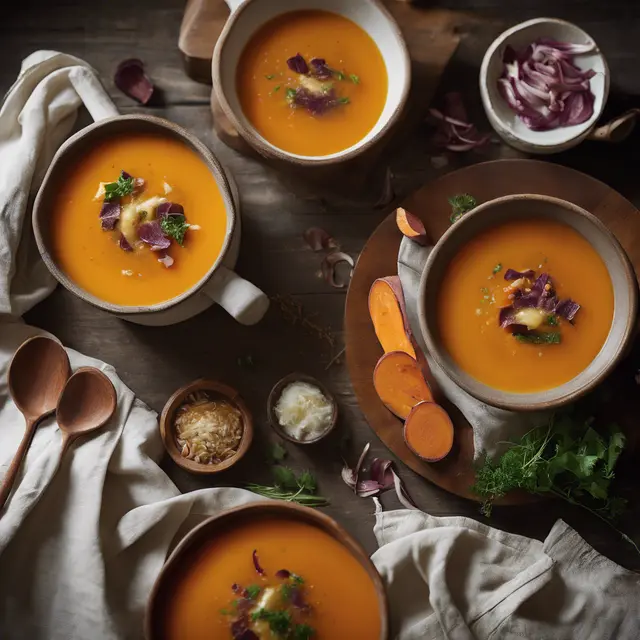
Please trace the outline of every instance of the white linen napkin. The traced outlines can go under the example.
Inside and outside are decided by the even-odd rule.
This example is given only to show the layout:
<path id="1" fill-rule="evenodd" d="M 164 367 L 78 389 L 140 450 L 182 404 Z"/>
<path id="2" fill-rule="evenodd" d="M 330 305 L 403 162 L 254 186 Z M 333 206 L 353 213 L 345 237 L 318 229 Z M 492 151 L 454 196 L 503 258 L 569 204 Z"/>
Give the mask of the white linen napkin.
<path id="1" fill-rule="evenodd" d="M 391 616 L 391 637 L 401 640 L 421 640 L 446 638 L 450 640 L 507 640 L 525 638 L 533 640 L 637 640 L 640 636 L 640 580 L 638 575 L 624 569 L 600 555 L 560 519 L 543 543 L 494 529 L 464 517 L 436 518 L 422 512 L 403 510 L 382 513 L 379 509 L 374 532 L 381 548 L 371 557 L 386 584 Z"/>
<path id="2" fill-rule="evenodd" d="M 239 488 L 209 489 L 182 495 L 156 463 L 163 453 L 155 413 L 138 401 L 110 366 L 68 349 L 72 367 L 95 366 L 107 374 L 115 385 L 118 401 L 117 415 L 100 432 L 76 442 L 61 461 L 61 436 L 53 417 L 39 426 L 8 503 L 0 514 L 0 639 L 5 640 L 117 640 L 142 637 L 143 615 L 147 597 L 173 540 L 206 517 L 226 508 L 261 499 Z M 75 57 L 41 50 L 26 59 L 0 110 L 0 477 L 1 481 L 24 433 L 24 419 L 10 399 L 7 384 L 7 371 L 12 354 L 25 339 L 40 332 L 23 324 L 18 317 L 49 294 L 56 285 L 39 256 L 31 230 L 29 198 L 33 196 L 56 149 L 72 129 L 79 106 L 84 105 L 95 120 L 118 114 L 91 67 Z"/>
<path id="3" fill-rule="evenodd" d="M 417 307 L 417 299 L 420 281 L 424 266 L 432 247 L 423 247 L 403 236 L 398 255 L 398 273 L 402 286 L 408 317 L 413 335 L 426 357 L 433 376 L 443 392 L 450 401 L 459 408 L 472 427 L 474 436 L 474 455 L 476 460 L 486 454 L 490 457 L 499 456 L 508 446 L 505 442 L 516 441 L 533 428 L 545 423 L 549 418 L 548 412 L 531 412 L 521 413 L 495 408 L 481 402 L 456 385 L 433 360 L 428 352 L 420 331 Z"/>

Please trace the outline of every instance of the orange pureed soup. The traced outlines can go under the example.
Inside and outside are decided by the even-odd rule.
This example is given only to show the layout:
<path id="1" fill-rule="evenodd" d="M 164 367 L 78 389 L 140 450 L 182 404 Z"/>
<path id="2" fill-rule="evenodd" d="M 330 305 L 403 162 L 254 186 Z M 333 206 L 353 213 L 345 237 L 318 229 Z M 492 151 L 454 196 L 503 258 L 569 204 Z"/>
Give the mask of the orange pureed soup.
<path id="1" fill-rule="evenodd" d="M 222 195 L 208 167 L 195 152 L 179 141 L 159 135 L 128 135 L 114 137 L 95 146 L 68 171 L 53 205 L 50 228 L 54 258 L 60 267 L 78 286 L 102 300 L 113 304 L 129 306 L 146 306 L 169 300 L 188 290 L 203 278 L 221 252 L 226 233 L 227 219 Z M 169 248 L 156 250 L 139 238 L 141 224 L 160 220 L 156 205 L 164 200 L 181 205 L 185 216 L 173 215 L 169 229 L 183 226 L 182 246 L 172 236 Z M 138 183 L 133 194 L 112 197 L 111 204 L 121 204 L 121 214 L 113 229 L 105 229 L 100 216 L 107 195 L 99 183 L 117 183 L 122 171 L 145 182 Z M 120 240 L 124 230 L 127 234 L 130 250 L 123 249 Z"/>
<path id="2" fill-rule="evenodd" d="M 448 267 L 438 297 L 439 330 L 443 345 L 461 368 L 484 384 L 507 392 L 528 393 L 551 389 L 569 381 L 585 369 L 599 352 L 607 337 L 612 323 L 614 304 L 613 288 L 606 266 L 596 251 L 584 237 L 568 226 L 548 220 L 534 219 L 504 223 L 478 235 L 462 249 Z M 519 317 L 529 325 L 518 324 L 501 327 L 499 321 L 501 308 L 508 307 L 502 318 L 509 317 L 518 297 L 530 295 L 540 274 L 548 274 L 550 281 L 546 296 L 555 296 L 558 301 L 573 301 L 581 305 L 571 322 L 556 312 L 547 313 L 537 306 Z M 505 280 L 507 269 L 534 271 L 530 278 Z M 561 313 L 569 308 L 555 307 Z"/>
<path id="3" fill-rule="evenodd" d="M 331 12 L 306 10 L 286 13 L 268 22 L 252 36 L 240 58 L 236 79 L 237 91 L 245 117 L 266 140 L 283 150 L 301 155 L 320 156 L 339 152 L 359 142 L 376 125 L 386 101 L 388 82 L 385 62 L 375 42 L 365 31 L 349 19 Z M 286 62 L 299 54 L 308 68 L 306 73 L 294 72 Z M 326 62 L 321 67 L 313 62 L 319 60 Z"/>
<path id="4" fill-rule="evenodd" d="M 260 632 L 259 637 L 288 637 L 318 640 L 345 638 L 352 640 L 378 640 L 381 628 L 377 597 L 374 585 L 364 568 L 342 545 L 317 527 L 298 521 L 267 517 L 231 528 L 217 535 L 194 559 L 172 591 L 166 619 L 166 640 L 232 640 L 231 625 L 244 615 L 251 628 Z M 315 631 L 313 635 L 305 635 L 299 628 L 296 635 L 268 635 L 269 624 L 279 619 L 292 632 L 297 625 L 306 625 L 308 633 Z M 264 576 L 257 574 L 252 557 L 254 549 Z M 252 627 L 254 617 L 263 627 Z M 293 597 L 298 606 L 287 605 Z M 290 574 L 285 577 L 279 572 L 284 569 Z M 261 609 L 269 613 L 256 614 Z"/>

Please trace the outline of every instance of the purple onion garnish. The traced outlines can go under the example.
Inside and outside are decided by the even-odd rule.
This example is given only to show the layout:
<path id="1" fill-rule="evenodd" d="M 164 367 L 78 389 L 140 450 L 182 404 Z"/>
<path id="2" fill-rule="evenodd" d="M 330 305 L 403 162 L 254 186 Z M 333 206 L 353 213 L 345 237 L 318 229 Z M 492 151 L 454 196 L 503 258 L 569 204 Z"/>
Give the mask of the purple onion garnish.
<path id="1" fill-rule="evenodd" d="M 133 249 L 123 234 L 121 234 L 119 240 L 119 248 L 125 251 L 133 251 Z"/>
<path id="2" fill-rule="evenodd" d="M 484 146 L 490 139 L 490 134 L 480 134 L 468 118 L 467 112 L 462 99 L 462 95 L 458 92 L 451 92 L 444 95 L 444 109 L 429 109 L 429 114 L 438 127 L 434 136 L 434 143 L 439 147 L 456 152 L 464 152 Z"/>
<path id="3" fill-rule="evenodd" d="M 579 304 L 569 299 L 559 302 L 555 308 L 555 313 L 560 316 L 571 322 L 573 321 L 576 315 L 581 308 Z"/>
<path id="4" fill-rule="evenodd" d="M 505 280 L 510 281 L 516 280 L 521 278 L 525 278 L 530 279 L 535 275 L 535 270 L 526 270 L 521 272 L 513 269 L 508 269 L 505 271 L 504 278 Z"/>
<path id="5" fill-rule="evenodd" d="M 290 578 L 291 574 L 288 570 L 284 569 L 283 569 L 276 571 L 276 577 L 280 579 L 286 579 Z"/>
<path id="6" fill-rule="evenodd" d="M 184 208 L 181 204 L 177 203 L 169 202 L 164 202 L 157 206 L 156 213 L 158 218 L 163 218 L 172 215 L 180 215 L 184 216 Z"/>
<path id="7" fill-rule="evenodd" d="M 138 235 L 140 239 L 151 247 L 151 250 L 157 251 L 167 249 L 171 244 L 171 240 L 163 233 L 159 220 L 155 220 L 141 224 L 138 228 Z"/>
<path id="8" fill-rule="evenodd" d="M 127 59 L 120 63 L 117 68 L 114 78 L 115 85 L 125 94 L 143 104 L 147 104 L 154 92 L 154 87 L 151 81 L 144 71 L 144 65 L 142 61 L 138 59 Z"/>
<path id="9" fill-rule="evenodd" d="M 594 111 L 594 95 L 591 90 L 589 81 L 596 73 L 591 69 L 584 71 L 574 64 L 573 56 L 591 52 L 596 46 L 592 43 L 580 45 L 557 42 L 549 39 L 541 38 L 522 51 L 517 51 L 508 45 L 505 49 L 502 58 L 504 69 L 502 76 L 498 80 L 498 90 L 509 106 L 530 129 L 540 131 L 581 124 L 590 119 Z"/>
<path id="10" fill-rule="evenodd" d="M 309 73 L 309 68 L 303 56 L 299 53 L 287 60 L 287 64 L 290 70 L 296 73 L 301 74 L 305 74 Z"/>
<path id="11" fill-rule="evenodd" d="M 319 80 L 327 80 L 331 78 L 333 74 L 332 69 L 327 66 L 325 59 L 319 58 L 313 58 L 310 62 L 312 75 Z"/>
<path id="12" fill-rule="evenodd" d="M 253 550 L 252 555 L 253 564 L 256 571 L 259 575 L 264 576 L 265 572 L 263 568 L 261 567 L 257 553 L 257 550 Z"/>
<path id="13" fill-rule="evenodd" d="M 102 230 L 110 231 L 114 229 L 118 220 L 119 220 L 121 213 L 121 205 L 115 201 L 107 201 L 105 200 L 102 205 L 99 216 Z"/>

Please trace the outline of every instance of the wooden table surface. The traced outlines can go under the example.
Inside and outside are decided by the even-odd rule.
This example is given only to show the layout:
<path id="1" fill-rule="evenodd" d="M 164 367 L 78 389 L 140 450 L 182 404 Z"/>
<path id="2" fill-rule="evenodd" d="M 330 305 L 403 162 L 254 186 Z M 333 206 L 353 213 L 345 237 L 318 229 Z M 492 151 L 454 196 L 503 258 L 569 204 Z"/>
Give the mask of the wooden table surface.
<path id="1" fill-rule="evenodd" d="M 212 133 L 209 102 L 210 88 L 191 81 L 184 73 L 176 43 L 183 9 L 182 0 L 111 0 L 97 3 L 84 0 L 21 0 L 4 9 L 4 19 L 0 24 L 0 89 L 4 94 L 17 76 L 21 60 L 36 49 L 54 49 L 82 57 L 97 69 L 121 113 L 143 112 L 165 117 L 191 130 L 210 146 L 237 179 L 242 199 L 243 235 L 238 271 L 273 296 L 291 296 L 314 322 L 330 328 L 340 351 L 345 293 L 331 288 L 316 276 L 320 258 L 303 243 L 302 232 L 312 225 L 328 229 L 355 258 L 371 232 L 392 207 L 376 210 L 354 204 L 331 206 L 319 199 L 295 197 L 282 186 L 272 171 L 226 148 Z M 262 324 L 248 329 L 237 324 L 216 307 L 185 323 L 168 328 L 145 328 L 117 320 L 91 307 L 60 288 L 26 317 L 27 322 L 52 331 L 68 346 L 113 364 L 124 382 L 157 412 L 176 387 L 201 376 L 220 379 L 239 389 L 254 412 L 257 432 L 251 452 L 236 469 L 215 479 L 193 478 L 166 460 L 164 466 L 181 490 L 268 480 L 270 474 L 265 459 L 274 435 L 266 420 L 266 399 L 271 386 L 282 376 L 297 369 L 319 377 L 333 390 L 340 403 L 341 418 L 337 435 L 324 445 L 305 448 L 288 445 L 288 463 L 297 469 L 310 468 L 317 476 L 321 492 L 332 500 L 327 513 L 339 520 L 370 552 L 375 549 L 372 500 L 357 499 L 340 480 L 343 454 L 354 460 L 365 443 L 371 441 L 373 455 L 385 457 L 389 454 L 367 425 L 355 401 L 343 361 L 325 370 L 332 356 L 331 346 L 300 325 L 291 325 L 275 302 Z M 476 74 L 485 48 L 503 26 L 546 14 L 577 22 L 597 40 L 608 60 L 612 75 L 611 114 L 640 103 L 637 45 L 640 40 L 640 3 L 617 0 L 593 4 L 576 0 L 437 0 L 427 5 L 474 12 L 486 20 L 466 34 L 444 77 L 439 94 L 448 89 L 461 89 L 481 129 L 488 127 L 479 108 Z M 495 509 L 491 522 L 494 526 L 542 539 L 559 516 L 565 519 L 602 552 L 629 567 L 640 568 L 640 561 L 617 535 L 576 508 L 552 501 L 534 505 Z M 640 177 L 637 160 L 640 137 L 637 133 L 620 146 L 588 142 L 574 150 L 549 158 L 602 179 L 640 206 Z M 430 159 L 430 133 L 426 125 L 395 145 L 390 156 L 395 194 L 401 198 L 435 175 Z M 449 495 L 400 465 L 399 471 L 418 506 L 435 516 L 463 514 L 481 520 L 477 504 Z M 143 109 L 116 89 L 111 78 L 118 62 L 129 57 L 142 57 L 159 90 L 153 105 Z M 516 152 L 496 144 L 485 152 L 452 159 L 446 171 L 457 165 L 497 157 L 517 157 Z M 640 542 L 640 501 L 636 499 L 621 525 Z M 398 507 L 394 494 L 383 497 L 385 508 Z M 254 366 L 246 366 L 246 357 L 250 355 Z"/>

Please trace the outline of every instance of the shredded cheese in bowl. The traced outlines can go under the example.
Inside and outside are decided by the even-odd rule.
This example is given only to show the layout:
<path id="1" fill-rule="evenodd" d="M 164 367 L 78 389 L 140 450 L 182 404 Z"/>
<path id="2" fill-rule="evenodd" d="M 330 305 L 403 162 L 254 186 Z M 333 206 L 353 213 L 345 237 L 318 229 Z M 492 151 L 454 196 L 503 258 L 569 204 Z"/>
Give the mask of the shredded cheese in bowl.
<path id="1" fill-rule="evenodd" d="M 322 392 L 319 388 L 306 382 L 293 382 L 284 388 L 274 409 L 276 416 L 281 427 L 288 435 L 297 440 L 302 441 L 314 440 L 324 434 L 332 426 L 333 412 L 333 403 Z"/>
<path id="2" fill-rule="evenodd" d="M 186 402 L 178 409 L 174 422 L 177 444 L 183 457 L 202 464 L 217 464 L 229 458 L 237 452 L 244 432 L 241 412 L 228 401 L 211 397 L 202 391 L 188 396 Z"/>

